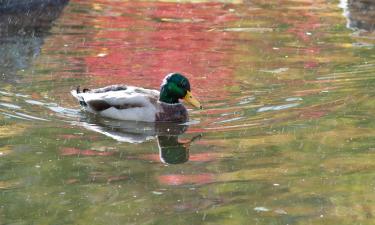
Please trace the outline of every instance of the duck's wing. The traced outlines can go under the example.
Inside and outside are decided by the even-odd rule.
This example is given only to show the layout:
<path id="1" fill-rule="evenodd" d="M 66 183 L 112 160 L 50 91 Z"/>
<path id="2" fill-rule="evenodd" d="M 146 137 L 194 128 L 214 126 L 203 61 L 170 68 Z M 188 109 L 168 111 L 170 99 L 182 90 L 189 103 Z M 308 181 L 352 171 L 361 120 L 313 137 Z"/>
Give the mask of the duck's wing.
<path id="1" fill-rule="evenodd" d="M 155 122 L 155 116 L 158 110 L 158 100 L 160 95 L 159 91 L 130 86 L 120 85 L 113 85 L 106 87 L 92 90 L 86 89 L 82 92 L 78 89 L 71 92 L 72 94 L 88 112 L 99 114 L 102 116 L 116 119 L 125 120 L 148 121 Z"/>
<path id="2" fill-rule="evenodd" d="M 121 86 L 113 86 L 94 90 L 87 93 L 82 93 L 82 96 L 87 104 L 92 107 L 99 111 L 105 110 L 106 108 L 113 107 L 119 109 L 123 109 L 141 107 L 145 107 L 155 103 L 159 96 L 159 92 L 155 90 L 151 90 L 129 86 Z"/>
<path id="3" fill-rule="evenodd" d="M 103 93 L 113 91 L 124 91 L 128 89 L 130 87 L 126 85 L 110 85 L 112 86 L 108 86 L 101 88 L 95 89 L 89 90 L 91 89 L 83 89 L 83 92 L 86 93 L 86 92 L 93 93 Z"/>

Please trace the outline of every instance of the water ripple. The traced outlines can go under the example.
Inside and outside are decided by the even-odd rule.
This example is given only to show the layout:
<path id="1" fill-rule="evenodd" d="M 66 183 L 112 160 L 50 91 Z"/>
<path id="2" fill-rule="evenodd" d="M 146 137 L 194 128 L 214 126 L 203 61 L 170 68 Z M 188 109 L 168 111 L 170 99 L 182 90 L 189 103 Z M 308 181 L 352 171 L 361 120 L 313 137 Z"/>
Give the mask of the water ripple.
<path id="1" fill-rule="evenodd" d="M 257 112 L 275 111 L 286 109 L 298 106 L 300 104 L 298 103 L 292 103 L 290 104 L 281 105 L 275 106 L 266 106 L 258 109 Z"/>

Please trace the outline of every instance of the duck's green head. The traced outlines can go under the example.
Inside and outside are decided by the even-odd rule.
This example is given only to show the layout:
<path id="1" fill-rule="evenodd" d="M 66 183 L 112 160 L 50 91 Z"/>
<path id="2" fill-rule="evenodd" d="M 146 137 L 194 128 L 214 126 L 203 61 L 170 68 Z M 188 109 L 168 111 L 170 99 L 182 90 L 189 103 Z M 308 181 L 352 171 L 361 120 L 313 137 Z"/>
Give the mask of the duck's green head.
<path id="1" fill-rule="evenodd" d="M 191 91 L 190 84 L 188 79 L 182 75 L 178 73 L 171 73 L 165 77 L 162 84 L 161 85 L 160 97 L 159 101 L 171 104 L 179 103 L 179 99 L 183 99 L 192 105 L 198 108 L 202 108 L 201 105 L 197 99 L 192 96 Z"/>

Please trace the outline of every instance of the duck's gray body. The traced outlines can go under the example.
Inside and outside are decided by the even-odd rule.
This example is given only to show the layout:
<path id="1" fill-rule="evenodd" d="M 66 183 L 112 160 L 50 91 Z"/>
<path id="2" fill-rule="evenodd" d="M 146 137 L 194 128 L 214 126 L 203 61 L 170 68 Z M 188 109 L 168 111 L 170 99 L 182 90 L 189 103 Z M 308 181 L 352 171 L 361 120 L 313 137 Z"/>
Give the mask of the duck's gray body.
<path id="1" fill-rule="evenodd" d="M 159 91 L 123 85 L 114 85 L 92 90 L 85 90 L 82 93 L 78 88 L 70 93 L 78 100 L 83 108 L 87 111 L 105 117 L 121 120 L 152 122 L 186 122 L 188 119 L 188 113 L 185 107 L 181 103 L 173 104 L 164 103 L 159 101 L 160 92 Z"/>

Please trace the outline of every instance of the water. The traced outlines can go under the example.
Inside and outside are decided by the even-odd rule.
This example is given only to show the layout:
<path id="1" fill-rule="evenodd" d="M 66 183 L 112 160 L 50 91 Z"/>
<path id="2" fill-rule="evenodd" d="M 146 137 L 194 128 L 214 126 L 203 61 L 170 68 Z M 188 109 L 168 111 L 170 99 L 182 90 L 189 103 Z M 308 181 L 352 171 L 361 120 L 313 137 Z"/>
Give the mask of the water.
<path id="1" fill-rule="evenodd" d="M 33 11 L 15 22 L 14 18 L 20 18 L 18 12 L 3 13 L 1 22 L 0 71 L 0 224 L 373 224 L 375 211 L 374 182 L 375 137 L 373 116 L 375 111 L 374 95 L 375 69 L 373 19 L 364 17 L 365 24 L 358 22 L 358 7 L 342 9 L 337 1 L 158 1 L 73 0 L 39 11 Z M 204 110 L 189 110 L 191 121 L 185 125 L 169 126 L 114 121 L 87 115 L 81 111 L 69 92 L 78 85 L 92 88 L 110 84 L 123 83 L 157 89 L 164 75 L 172 71 L 178 71 L 189 76 L 193 91 L 203 104 Z"/>

